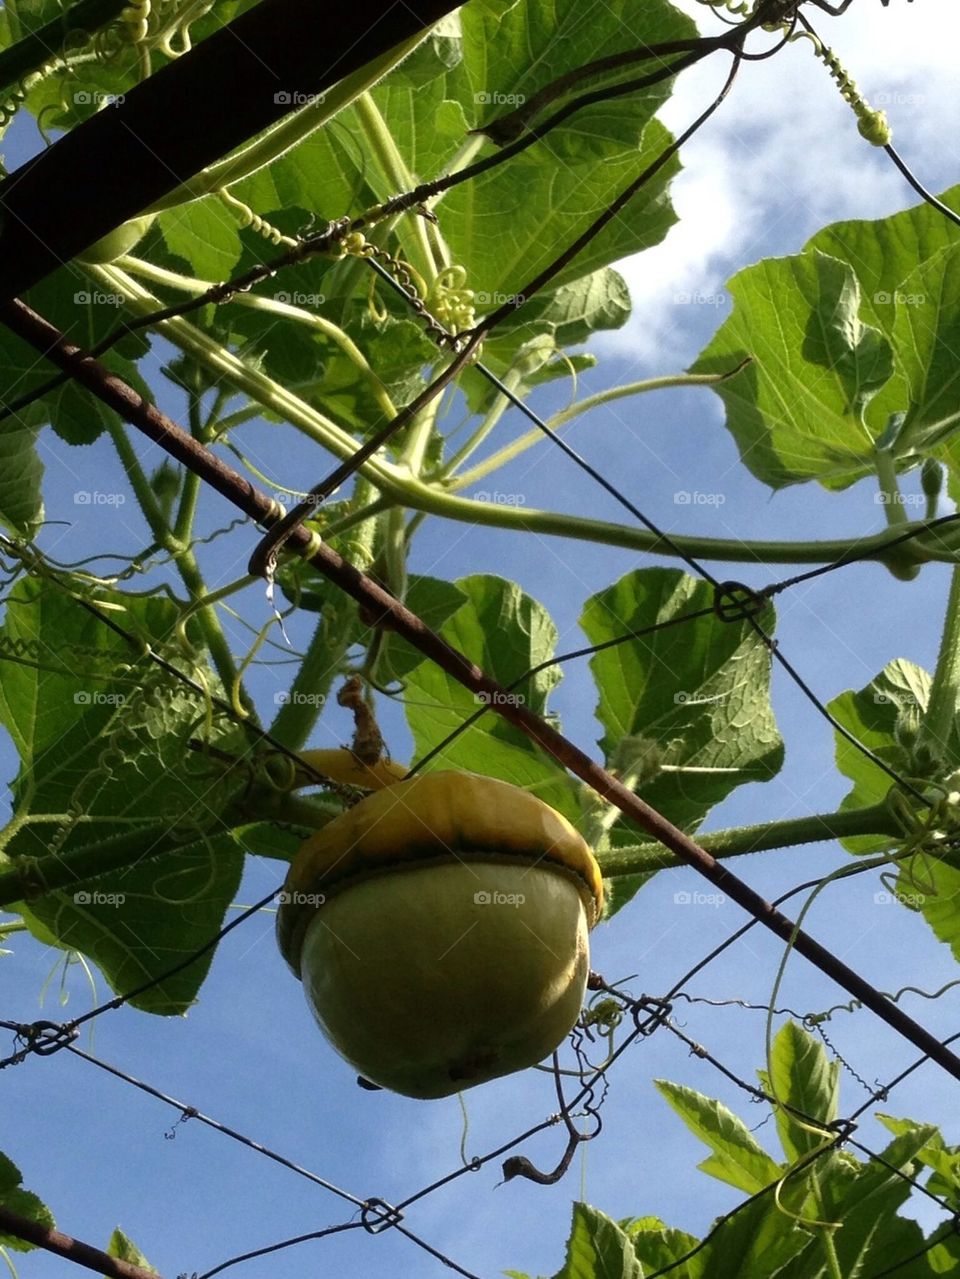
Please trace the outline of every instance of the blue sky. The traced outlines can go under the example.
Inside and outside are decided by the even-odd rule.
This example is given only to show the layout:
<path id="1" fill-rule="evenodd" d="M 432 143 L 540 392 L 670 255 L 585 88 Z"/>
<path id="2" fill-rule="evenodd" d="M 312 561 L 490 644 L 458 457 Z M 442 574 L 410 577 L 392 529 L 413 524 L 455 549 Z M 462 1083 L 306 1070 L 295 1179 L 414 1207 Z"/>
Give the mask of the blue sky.
<path id="1" fill-rule="evenodd" d="M 79 1046 L 309 1167 L 355 1195 L 397 1202 L 459 1165 L 463 1118 L 456 1098 L 427 1103 L 357 1089 L 353 1074 L 321 1039 L 273 943 L 273 917 L 265 912 L 225 941 L 196 1008 L 184 1019 L 160 1020 L 124 1010 L 101 1016 Z M 732 102 L 687 149 L 674 197 L 682 220 L 663 246 L 624 265 L 636 303 L 629 326 L 597 343 L 601 366 L 583 380 L 583 392 L 687 367 L 729 310 L 722 283 L 737 268 L 761 257 L 795 252 L 818 226 L 845 216 L 880 216 L 916 202 L 884 157 L 858 142 L 855 125 L 823 69 L 802 43 L 774 61 L 746 67 Z M 352 1207 L 193 1121 L 167 1136 L 177 1114 L 65 1052 L 6 1071 L 1 1146 L 68 1232 L 101 1245 L 119 1223 L 165 1276 L 204 1271 L 235 1254 L 347 1219 Z M 668 1078 L 724 1099 L 752 1123 L 759 1119 L 743 1095 L 663 1031 L 630 1051 L 612 1077 L 602 1133 L 555 1188 L 500 1182 L 497 1162 L 463 1177 L 411 1209 L 404 1223 L 474 1274 L 488 1277 L 508 1268 L 547 1275 L 560 1268 L 572 1199 L 582 1197 L 615 1217 L 652 1214 L 699 1234 L 738 1197 L 694 1170 L 704 1151 L 656 1095 L 651 1079 Z M 810 485 L 772 495 L 743 471 L 712 394 L 686 391 L 612 405 L 581 421 L 570 438 L 648 514 L 672 531 L 743 537 L 857 536 L 883 527 L 870 482 L 833 496 Z M 900 151 L 934 191 L 960 181 L 956 129 L 960 99 L 954 64 L 960 25 L 951 0 L 861 1 L 836 22 L 812 12 L 868 95 L 888 108 Z M 913 584 L 896 581 L 879 566 L 859 565 L 789 592 L 779 600 L 780 644 L 824 700 L 865 682 L 895 656 L 932 668 L 946 595 L 946 569 L 930 565 Z M 665 561 L 609 549 L 427 521 L 416 544 L 412 569 L 445 578 L 489 572 L 513 577 L 552 611 L 562 651 L 583 642 L 576 622 L 584 599 L 638 565 Z M 744 920 L 734 904 L 684 906 L 674 894 L 700 886 L 692 870 L 659 875 L 622 914 L 594 934 L 593 965 L 613 981 L 635 974 L 631 991 L 657 994 Z M 931 991 L 957 976 L 951 956 L 907 910 L 874 899 L 880 884 L 864 877 L 833 889 L 808 918 L 809 931 L 885 990 L 913 983 Z M 709 818 L 710 828 L 833 808 L 847 789 L 832 767 L 832 732 L 779 672 L 772 695 L 788 756 L 778 779 L 742 788 Z M 74 505 L 78 490 L 123 491 L 126 484 L 108 446 L 69 450 L 46 431 L 43 440 L 48 518 L 44 547 L 63 559 L 144 542 L 132 502 L 101 510 Z M 358 1231 L 234 1268 L 249 1279 L 330 1272 L 426 1279 L 444 1268 L 395 1233 L 371 1238 Z M 484 1154 L 556 1109 L 550 1077 L 528 1071 L 467 1093 L 467 1155 Z M 522 494 L 526 504 L 618 518 L 609 502 L 559 456 L 540 445 L 495 478 L 497 489 Z M 59 1009 L 57 975 L 40 1010 L 37 994 L 58 956 L 17 935 L 3 964 L 5 1019 L 72 1016 L 91 1005 L 85 979 L 71 969 L 66 1009 Z M 686 1032 L 747 1079 L 763 1061 L 763 1014 L 695 1005 L 677 1011 Z M 691 983 L 692 994 L 766 1002 L 781 948 L 757 930 Z M 831 1039 L 868 1083 L 892 1077 L 916 1055 L 867 1013 L 832 1021 Z M 739 859 L 735 870 L 769 896 L 841 864 L 841 850 L 825 845 Z M 954 1083 L 929 1064 L 889 1098 L 889 1113 L 943 1123 L 948 1141 L 959 1142 Z M 587 670 L 573 666 L 552 700 L 572 740 L 591 750 L 598 734 Z M 277 455 L 276 428 L 262 424 L 244 436 L 249 451 L 295 485 L 327 464 L 300 451 Z M 842 1003 L 843 995 L 794 956 L 779 1001 L 803 1012 Z M 210 548 L 211 582 L 242 572 L 252 544 L 250 529 L 238 529 Z M 664 118 L 675 127 L 691 119 L 715 82 L 716 68 L 684 78 Z M 960 999 L 951 991 L 935 1004 L 913 999 L 907 1010 L 943 1035 L 957 1028 Z M 282 866 L 252 858 L 238 900 L 248 904 L 279 884 Z M 34 1252 L 16 1262 L 25 1279 L 70 1273 L 66 1264 Z M 553 1131 L 521 1149 L 543 1167 L 560 1157 L 563 1136 Z M 256 672 L 252 685 L 268 718 L 283 668 Z M 776 566 L 729 566 L 729 574 L 759 586 L 790 571 Z M 382 716 L 395 757 L 405 759 L 409 742 L 397 710 Z M 257 626 L 267 617 L 262 590 L 252 588 L 236 605 Z M 349 735 L 341 714 L 321 723 L 314 744 L 337 744 Z M 722 506 L 694 507 L 674 500 L 679 489 L 724 494 Z M 214 498 L 206 518 L 210 528 L 229 523 L 227 505 Z M 842 1097 L 848 1109 L 866 1094 L 845 1074 Z M 249 631 L 225 618 L 236 651 L 249 645 Z M 540 410 L 562 406 L 559 391 L 533 397 Z M 858 1135 L 878 1147 L 884 1139 L 869 1120 Z M 5 740 L 0 761 L 11 778 L 16 764 Z M 295 645 L 306 634 L 295 618 L 287 627 Z M 137 442 L 141 456 L 156 465 L 156 450 Z M 523 429 L 507 416 L 503 436 Z"/>

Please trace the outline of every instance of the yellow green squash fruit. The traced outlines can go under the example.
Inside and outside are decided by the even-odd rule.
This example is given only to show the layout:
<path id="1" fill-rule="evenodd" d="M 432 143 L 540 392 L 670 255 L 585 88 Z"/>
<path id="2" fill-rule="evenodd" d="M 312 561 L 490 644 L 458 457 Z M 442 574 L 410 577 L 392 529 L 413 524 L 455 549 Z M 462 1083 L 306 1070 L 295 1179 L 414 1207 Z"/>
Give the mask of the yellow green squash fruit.
<path id="1" fill-rule="evenodd" d="M 334 1047 L 368 1080 L 418 1099 L 442 1097 L 540 1062 L 564 1040 L 580 1014 L 589 967 L 588 934 L 602 907 L 600 870 L 584 840 L 563 817 L 528 793 L 502 782 L 461 773 L 437 773 L 414 778 L 367 797 L 306 842 L 290 870 L 277 919 L 281 950 L 302 981 L 316 1019 Z"/>

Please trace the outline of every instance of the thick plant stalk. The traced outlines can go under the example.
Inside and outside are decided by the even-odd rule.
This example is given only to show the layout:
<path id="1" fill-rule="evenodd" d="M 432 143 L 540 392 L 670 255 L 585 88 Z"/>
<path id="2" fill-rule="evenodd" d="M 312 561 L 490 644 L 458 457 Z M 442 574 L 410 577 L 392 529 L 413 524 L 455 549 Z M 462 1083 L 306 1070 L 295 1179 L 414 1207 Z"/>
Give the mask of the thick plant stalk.
<path id="1" fill-rule="evenodd" d="M 438 635 L 391 594 L 313 536 L 301 524 L 289 530 L 285 549 L 309 557 L 312 564 L 362 606 L 373 624 L 391 628 L 470 691 L 479 694 L 492 711 L 512 723 L 641 829 L 664 845 L 835 982 L 954 1078 L 960 1081 L 960 1060 L 948 1047 L 707 852 L 551 726 L 508 696 L 507 691 Z M 137 391 L 84 353 L 22 302 L 0 308 L 0 320 L 130 422 L 251 517 L 269 526 L 278 522 L 277 505 L 155 407 L 145 402 Z"/>

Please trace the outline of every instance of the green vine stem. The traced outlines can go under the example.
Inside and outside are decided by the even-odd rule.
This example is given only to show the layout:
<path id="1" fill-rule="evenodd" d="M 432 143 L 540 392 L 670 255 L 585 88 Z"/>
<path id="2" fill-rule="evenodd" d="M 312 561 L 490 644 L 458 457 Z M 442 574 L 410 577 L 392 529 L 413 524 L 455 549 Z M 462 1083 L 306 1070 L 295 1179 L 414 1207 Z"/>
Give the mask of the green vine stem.
<path id="1" fill-rule="evenodd" d="M 380 456 L 373 456 L 359 470 L 385 496 L 401 506 L 470 524 L 539 533 L 674 557 L 684 553 L 702 559 L 750 563 L 830 563 L 851 554 L 888 563 L 939 561 L 955 563 L 958 558 L 958 533 L 949 538 L 938 530 L 884 554 L 890 535 L 888 530 L 866 537 L 820 541 L 753 541 L 672 535 L 669 543 L 646 530 L 580 517 L 488 501 L 469 500 L 421 480 Z M 272 409 L 340 460 L 352 457 L 358 446 L 353 436 L 280 384 L 252 367 L 180 316 L 160 322 L 158 331 L 245 395 Z M 161 309 L 162 303 L 126 272 L 114 265 L 89 267 L 90 274 L 112 291 L 122 292 L 131 311 L 142 316 Z"/>
<path id="2" fill-rule="evenodd" d="M 246 178 L 272 163 L 299 144 L 376 84 L 401 62 L 429 35 L 429 31 L 420 31 L 413 37 L 339 82 L 331 89 L 266 131 L 258 138 L 232 155 L 208 167 L 154 204 L 148 212 L 158 213 L 180 204 L 203 198 Z"/>
<path id="3" fill-rule="evenodd" d="M 960 706 L 960 565 L 953 569 L 941 643 L 930 692 L 929 702 L 921 723 L 915 748 L 925 747 L 934 758 L 954 767 L 960 763 L 957 757 L 956 729 L 958 710 Z"/>
<path id="4" fill-rule="evenodd" d="M 73 886 L 141 861 L 146 856 L 151 858 L 183 849 L 183 842 L 172 840 L 162 828 L 143 828 L 54 855 L 8 863 L 0 873 L 0 910 L 62 888 Z M 719 859 L 747 853 L 852 835 L 896 833 L 891 815 L 883 805 L 811 816 L 779 822 L 731 829 L 700 837 L 699 844 Z M 611 851 L 603 856 L 602 869 L 605 877 L 650 872 L 680 865 L 676 858 L 665 849 L 650 846 Z M 283 795 L 283 819 L 317 827 L 333 816 L 306 800 L 303 810 L 293 808 L 294 797 Z M 248 804 L 243 811 L 224 815 L 225 826 L 233 819 L 239 824 L 252 821 Z"/>
<path id="5" fill-rule="evenodd" d="M 149 528 L 158 545 L 171 554 L 190 598 L 195 600 L 203 597 L 206 589 L 198 563 L 189 543 L 178 541 L 171 532 L 123 427 L 118 424 L 111 424 L 110 432 L 114 445 Z M 236 680 L 236 669 L 231 651 L 215 610 L 207 605 L 197 611 L 198 622 L 215 669 L 225 688 L 231 688 Z"/>
<path id="6" fill-rule="evenodd" d="M 574 403 L 548 419 L 547 424 L 554 432 L 583 414 L 620 399 L 656 390 L 690 387 L 713 386 L 728 379 L 733 373 L 714 374 L 689 374 L 667 375 L 625 384 L 597 393 Z M 475 483 L 515 459 L 528 449 L 548 438 L 540 429 L 535 427 L 470 470 L 457 475 L 451 487 L 459 489 Z M 450 476 L 483 439 L 478 433 L 477 444 L 472 442 L 453 459 L 447 469 Z M 504 379 L 512 391 L 517 388 Z M 740 365 L 734 372 L 739 372 Z"/>
<path id="7" fill-rule="evenodd" d="M 63 47 L 67 37 L 78 32 L 93 33 L 119 16 L 129 0 L 80 0 L 37 31 L 28 34 L 0 53 L 0 90 L 7 88 L 50 60 L 52 54 Z M 16 35 L 20 25 L 15 6 L 8 1 L 3 7 L 10 13 L 12 34 Z"/>
<path id="8" fill-rule="evenodd" d="M 388 419 L 396 416 L 397 410 L 383 383 L 349 335 L 337 325 L 323 316 L 292 304 L 250 293 L 240 293 L 231 300 L 241 306 L 271 314 L 313 328 L 335 343 L 368 382 L 378 404 Z M 152 264 L 145 260 L 126 256 L 122 261 L 123 268 L 138 276 L 198 297 L 213 287 L 212 282 L 199 280 Z"/>
<path id="9" fill-rule="evenodd" d="M 395 143 L 392 133 L 370 94 L 366 92 L 357 97 L 354 106 L 364 134 L 364 140 L 378 163 L 391 189 L 395 191 L 411 191 L 417 184 Z M 404 254 L 429 286 L 441 269 L 449 264 L 448 258 L 436 235 L 432 238 L 439 243 L 433 246 L 427 232 L 427 223 L 422 217 L 415 215 L 403 221 L 404 229 L 409 228 L 409 234 L 400 237 Z"/>
<path id="10" fill-rule="evenodd" d="M 897 821 L 884 802 L 878 805 L 733 828 L 697 836 L 697 843 L 717 859 L 859 835 L 878 834 L 896 837 L 901 833 Z M 665 848 L 651 844 L 610 850 L 599 857 L 604 877 L 648 873 L 685 864 Z"/>

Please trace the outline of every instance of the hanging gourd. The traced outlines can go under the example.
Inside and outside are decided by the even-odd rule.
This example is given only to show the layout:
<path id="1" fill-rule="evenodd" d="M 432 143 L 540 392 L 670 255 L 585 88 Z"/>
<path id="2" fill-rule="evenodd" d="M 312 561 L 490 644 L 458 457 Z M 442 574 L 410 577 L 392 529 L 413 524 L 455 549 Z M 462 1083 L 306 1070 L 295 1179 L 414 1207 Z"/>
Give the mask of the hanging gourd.
<path id="1" fill-rule="evenodd" d="M 367 1080 L 412 1098 L 442 1097 L 541 1062 L 562 1042 L 580 1015 L 589 968 L 588 934 L 602 910 L 602 878 L 590 847 L 564 817 L 528 792 L 504 782 L 468 773 L 436 772 L 391 784 L 370 794 L 305 841 L 290 868 L 277 917 L 278 942 L 285 959 L 302 982 L 313 1013 L 331 1044 Z"/>

